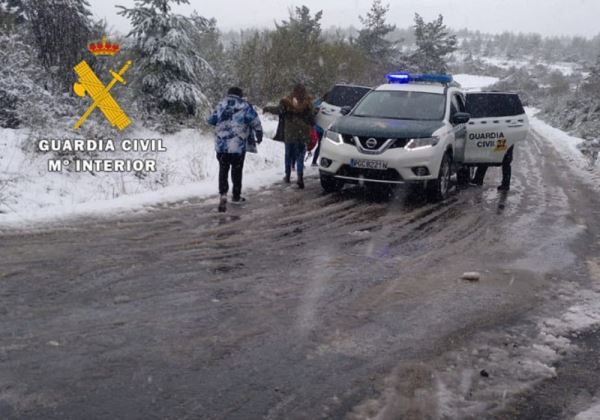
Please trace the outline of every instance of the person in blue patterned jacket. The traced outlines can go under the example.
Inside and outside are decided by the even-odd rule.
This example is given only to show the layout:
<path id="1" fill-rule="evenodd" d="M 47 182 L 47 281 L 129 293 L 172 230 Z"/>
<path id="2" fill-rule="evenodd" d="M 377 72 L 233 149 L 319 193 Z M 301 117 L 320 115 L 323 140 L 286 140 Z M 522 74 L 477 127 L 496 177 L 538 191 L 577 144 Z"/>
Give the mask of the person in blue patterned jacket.
<path id="1" fill-rule="evenodd" d="M 262 140 L 262 126 L 258 115 L 252 105 L 242 98 L 244 92 L 238 87 L 233 87 L 228 90 L 227 95 L 218 105 L 208 120 L 209 124 L 216 127 L 216 136 L 215 145 L 216 153 L 219 164 L 219 192 L 220 196 L 219 211 L 226 212 L 227 196 L 229 188 L 228 179 L 230 168 L 233 186 L 232 203 L 240 203 L 246 200 L 241 196 L 242 184 L 242 174 L 248 138 L 254 133 L 258 145 Z"/>

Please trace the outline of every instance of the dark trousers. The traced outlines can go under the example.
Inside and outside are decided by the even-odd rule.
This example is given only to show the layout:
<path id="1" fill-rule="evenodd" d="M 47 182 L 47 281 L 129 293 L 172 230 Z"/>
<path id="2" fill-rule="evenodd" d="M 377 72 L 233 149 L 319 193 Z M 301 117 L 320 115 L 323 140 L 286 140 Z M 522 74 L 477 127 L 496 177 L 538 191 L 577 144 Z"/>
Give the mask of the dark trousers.
<path id="1" fill-rule="evenodd" d="M 230 168 L 231 168 L 231 175 L 233 186 L 233 198 L 236 199 L 241 196 L 243 166 L 245 157 L 245 153 L 240 154 L 226 153 L 217 153 L 217 157 L 219 164 L 219 193 L 222 195 L 227 194 L 229 187 L 228 181 Z"/>
<path id="2" fill-rule="evenodd" d="M 322 138 L 319 138 L 313 157 L 312 163 L 317 165 L 320 152 L 320 149 Z"/>
<path id="3" fill-rule="evenodd" d="M 319 136 L 317 144 L 313 157 L 312 163 L 314 164 L 318 164 L 318 160 L 320 153 L 320 148 L 322 140 L 323 133 L 322 131 L 318 131 Z"/>
<path id="4" fill-rule="evenodd" d="M 304 165 L 304 161 L 306 150 L 306 145 L 303 143 L 285 143 L 285 173 L 286 177 L 290 177 L 292 165 L 294 162 L 296 168 L 297 174 L 299 178 L 303 176 Z"/>
<path id="5" fill-rule="evenodd" d="M 501 185 L 504 187 L 510 187 L 511 177 L 512 172 L 511 170 L 511 166 L 513 159 L 513 147 L 511 147 L 506 153 L 503 159 L 502 164 L 502 180 Z M 481 165 L 477 167 L 474 183 L 482 186 L 485 175 L 487 171 L 488 167 L 487 165 Z"/>

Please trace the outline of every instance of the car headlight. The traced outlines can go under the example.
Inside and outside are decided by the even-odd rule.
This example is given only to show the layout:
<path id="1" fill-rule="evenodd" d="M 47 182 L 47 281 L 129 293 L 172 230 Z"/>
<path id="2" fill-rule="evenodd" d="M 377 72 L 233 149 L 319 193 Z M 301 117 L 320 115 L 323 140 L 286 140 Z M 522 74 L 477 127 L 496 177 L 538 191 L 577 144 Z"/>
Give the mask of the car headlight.
<path id="1" fill-rule="evenodd" d="M 407 149 L 415 149 L 429 147 L 433 147 L 437 145 L 439 141 L 439 137 L 431 136 L 433 137 L 421 138 L 414 138 L 409 140 L 405 147 Z"/>
<path id="2" fill-rule="evenodd" d="M 339 144 L 343 143 L 343 139 L 341 134 L 330 130 L 327 130 L 324 136 L 333 143 L 335 144 Z"/>

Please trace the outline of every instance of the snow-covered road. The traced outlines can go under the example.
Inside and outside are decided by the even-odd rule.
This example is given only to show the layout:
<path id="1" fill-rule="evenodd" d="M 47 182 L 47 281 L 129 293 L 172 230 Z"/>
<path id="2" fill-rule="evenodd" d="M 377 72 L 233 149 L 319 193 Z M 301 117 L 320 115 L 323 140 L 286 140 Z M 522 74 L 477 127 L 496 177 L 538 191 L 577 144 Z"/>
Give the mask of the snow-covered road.
<path id="1" fill-rule="evenodd" d="M 77 220 L 28 232 L 5 230 L 0 240 L 0 403 L 0 417 L 53 418 L 308 418 L 538 418 L 544 404 L 532 411 L 518 399 L 537 400 L 536 387 L 562 378 L 560 363 L 577 357 L 577 334 L 599 324 L 600 236 L 598 195 L 570 171 L 569 164 L 536 132 L 515 153 L 513 190 L 507 195 L 496 193 L 498 170 L 490 170 L 484 187 L 458 191 L 444 203 L 432 204 L 402 188 L 392 201 L 374 201 L 359 188 L 349 188 L 338 194 L 322 195 L 317 179 L 309 177 L 305 191 L 280 183 L 248 193 L 248 203 L 220 215 L 214 198 L 192 198 L 187 202 L 151 206 L 142 214 L 115 214 L 99 219 Z M 565 418 L 593 405 L 593 391 L 575 400 L 565 397 L 556 418 Z M 479 271 L 482 276 L 478 283 L 459 280 L 465 271 Z"/>

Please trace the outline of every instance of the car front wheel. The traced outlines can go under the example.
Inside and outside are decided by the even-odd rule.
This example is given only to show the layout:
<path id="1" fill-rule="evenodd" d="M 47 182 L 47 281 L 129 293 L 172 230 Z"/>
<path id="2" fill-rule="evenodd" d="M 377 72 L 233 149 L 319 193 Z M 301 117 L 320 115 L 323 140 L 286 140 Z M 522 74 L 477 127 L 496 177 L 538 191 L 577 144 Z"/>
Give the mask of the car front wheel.
<path id="1" fill-rule="evenodd" d="M 323 190 L 327 193 L 331 193 L 340 191 L 343 188 L 344 182 L 336 179 L 332 176 L 321 173 L 320 176 L 320 182 Z"/>
<path id="2" fill-rule="evenodd" d="M 444 200 L 448 196 L 451 184 L 452 166 L 452 162 L 449 153 L 445 153 L 442 159 L 440 166 L 438 177 L 437 179 L 428 182 L 427 191 L 429 198 L 435 201 L 439 201 Z"/>

